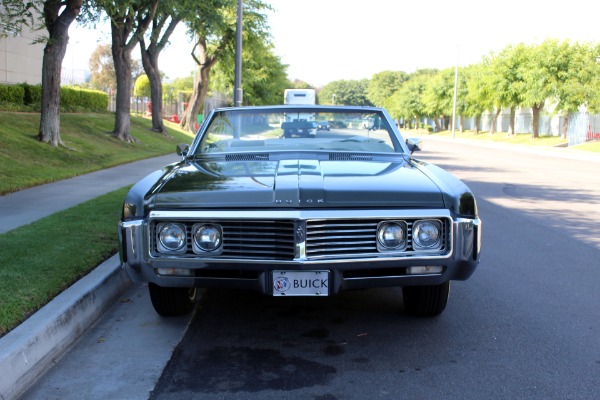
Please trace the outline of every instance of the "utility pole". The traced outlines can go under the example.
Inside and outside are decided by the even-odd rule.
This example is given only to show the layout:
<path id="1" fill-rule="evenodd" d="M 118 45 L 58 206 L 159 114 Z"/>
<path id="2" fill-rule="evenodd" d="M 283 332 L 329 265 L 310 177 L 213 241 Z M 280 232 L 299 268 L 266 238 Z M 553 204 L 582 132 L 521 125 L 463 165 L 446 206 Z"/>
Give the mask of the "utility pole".
<path id="1" fill-rule="evenodd" d="M 242 36 L 243 24 L 242 20 L 243 12 L 243 7 L 242 0 L 237 0 L 237 12 L 236 35 L 236 43 L 235 66 L 234 92 L 233 96 L 234 100 L 234 106 L 239 108 L 242 104 L 243 89 L 242 88 Z"/>
<path id="2" fill-rule="evenodd" d="M 453 107 L 452 128 L 452 137 L 454 140 L 455 136 L 456 119 L 457 97 L 458 75 L 459 51 L 459 47 L 457 45 L 457 60 L 455 68 L 454 88 Z"/>

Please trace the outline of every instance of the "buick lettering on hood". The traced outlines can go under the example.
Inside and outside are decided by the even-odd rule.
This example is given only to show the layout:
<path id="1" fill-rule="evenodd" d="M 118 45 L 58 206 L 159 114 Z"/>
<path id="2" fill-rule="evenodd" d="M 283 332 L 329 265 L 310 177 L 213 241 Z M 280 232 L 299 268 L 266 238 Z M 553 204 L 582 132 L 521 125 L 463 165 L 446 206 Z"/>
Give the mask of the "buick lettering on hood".
<path id="1" fill-rule="evenodd" d="M 474 195 L 464 183 L 443 169 L 412 157 L 421 144 L 418 140 L 404 138 L 385 109 L 372 107 L 279 105 L 214 109 L 204 121 L 191 145 L 178 145 L 181 160 L 149 175 L 133 186 L 125 199 L 119 229 L 121 262 L 129 275 L 135 282 L 148 282 L 149 294 L 156 312 L 166 317 L 190 313 L 199 295 L 199 288 L 226 288 L 255 290 L 270 296 L 332 296 L 349 289 L 384 287 L 401 287 L 405 312 L 419 316 L 437 316 L 446 308 L 451 280 L 468 280 L 480 261 L 481 225 Z M 330 130 L 307 129 L 326 121 Z"/>

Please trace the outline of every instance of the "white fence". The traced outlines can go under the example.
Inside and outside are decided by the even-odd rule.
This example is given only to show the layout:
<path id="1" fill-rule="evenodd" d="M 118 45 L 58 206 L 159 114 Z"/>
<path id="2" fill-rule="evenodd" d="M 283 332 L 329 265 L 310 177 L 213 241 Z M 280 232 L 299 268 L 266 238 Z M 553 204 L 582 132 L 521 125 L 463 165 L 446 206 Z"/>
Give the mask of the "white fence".
<path id="1" fill-rule="evenodd" d="M 593 140 L 600 140 L 600 114 L 593 115 L 584 112 L 570 113 L 568 118 L 563 116 L 546 114 L 540 116 L 539 136 L 558 136 L 565 135 L 569 146 L 573 146 Z M 531 112 L 524 111 L 520 111 L 515 114 L 515 133 L 532 133 L 532 128 L 533 116 Z M 510 114 L 508 110 L 499 114 L 495 128 L 496 132 L 509 132 Z M 493 114 L 487 113 L 482 116 L 480 130 L 489 132 L 493 118 Z M 475 118 L 464 118 L 462 129 L 467 130 L 474 130 L 475 122 Z M 456 128 L 461 130 L 461 121 L 457 120 Z"/>

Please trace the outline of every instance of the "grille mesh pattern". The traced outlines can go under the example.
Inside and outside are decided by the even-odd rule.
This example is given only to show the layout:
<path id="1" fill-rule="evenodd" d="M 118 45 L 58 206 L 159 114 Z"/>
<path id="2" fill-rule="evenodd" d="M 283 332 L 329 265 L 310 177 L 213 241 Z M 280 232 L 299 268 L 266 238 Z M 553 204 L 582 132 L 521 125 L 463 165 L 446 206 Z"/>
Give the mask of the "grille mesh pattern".
<path id="1" fill-rule="evenodd" d="M 221 253 L 213 255 L 220 258 L 278 260 L 292 260 L 296 257 L 295 226 L 302 226 L 301 221 L 286 220 L 280 221 L 246 221 L 212 220 L 203 222 L 221 225 L 223 232 L 223 248 Z M 381 219 L 364 219 L 354 220 L 306 220 L 306 255 L 307 259 L 354 257 L 383 255 L 378 249 L 376 236 L 377 227 Z M 417 256 L 426 253 L 432 255 L 443 255 L 449 251 L 450 223 L 447 218 L 439 218 L 442 222 L 443 228 L 441 249 L 433 251 L 414 250 L 412 240 L 412 226 L 417 219 L 401 219 L 407 223 L 408 230 L 406 251 L 393 255 Z M 178 221 L 186 227 L 188 241 L 185 254 L 177 254 L 184 257 L 198 257 L 192 250 L 192 226 L 200 221 Z M 151 237 L 153 253 L 158 256 L 156 226 L 159 221 L 152 224 Z"/>
<path id="2" fill-rule="evenodd" d="M 307 234 L 306 249 L 307 257 L 336 257 L 375 254 L 381 254 L 377 248 L 376 230 L 380 219 L 374 220 L 313 220 L 307 221 Z M 442 246 L 435 254 L 445 254 L 448 248 L 449 224 L 446 219 L 442 219 Z M 412 226 L 416 220 L 404 219 L 408 227 L 408 244 L 404 254 L 415 254 L 412 243 Z"/>
<path id="3" fill-rule="evenodd" d="M 208 223 L 221 225 L 223 232 L 223 251 L 217 256 L 223 258 L 252 259 L 292 260 L 295 254 L 294 231 L 294 223 L 290 221 L 202 221 Z M 197 256 L 192 249 L 192 226 L 198 221 L 177 222 L 185 225 L 188 239 L 186 253 L 179 256 Z M 152 226 L 152 248 L 158 256 L 156 232 L 156 222 Z"/>

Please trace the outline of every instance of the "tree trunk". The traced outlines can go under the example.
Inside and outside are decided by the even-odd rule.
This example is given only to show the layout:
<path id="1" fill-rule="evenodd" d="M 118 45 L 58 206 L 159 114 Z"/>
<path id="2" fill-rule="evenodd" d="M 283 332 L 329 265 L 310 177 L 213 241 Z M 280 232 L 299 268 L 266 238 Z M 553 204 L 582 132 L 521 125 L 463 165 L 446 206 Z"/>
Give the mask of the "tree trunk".
<path id="1" fill-rule="evenodd" d="M 115 67 L 117 92 L 116 95 L 116 106 L 115 125 L 112 134 L 114 137 L 127 142 L 134 142 L 138 141 L 134 137 L 130 135 L 131 88 L 132 79 L 131 74 L 132 69 L 131 64 L 131 49 L 122 45 L 124 32 L 115 24 L 111 24 L 112 44 L 112 53 Z"/>
<path id="2" fill-rule="evenodd" d="M 515 107 L 511 107 L 510 109 L 509 128 L 509 135 L 515 135 L 515 124 L 516 112 Z"/>
<path id="3" fill-rule="evenodd" d="M 187 108 L 182 119 L 181 127 L 191 132 L 195 132 L 197 129 L 196 125 L 197 123 L 197 117 L 203 109 L 204 101 L 208 92 L 210 72 L 212 65 L 201 66 L 196 80 L 196 86 L 195 86 Z"/>
<path id="4" fill-rule="evenodd" d="M 81 11 L 82 0 L 72 0 L 65 3 L 57 2 L 44 2 L 44 10 L 45 24 L 49 34 L 48 40 L 44 49 L 42 76 L 42 91 L 40 124 L 37 139 L 42 142 L 57 147 L 63 144 L 60 134 L 60 99 L 61 69 L 69 39 L 68 32 L 69 27 Z M 63 6 L 62 13 L 58 14 Z"/>
<path id="5" fill-rule="evenodd" d="M 204 101 L 208 92 L 210 73 L 211 69 L 217 61 L 216 56 L 211 57 L 208 55 L 207 46 L 205 39 L 201 38 L 198 42 L 196 46 L 199 52 L 198 57 L 194 57 L 200 68 L 196 79 L 196 83 L 187 108 L 184 113 L 180 126 L 184 129 L 186 129 L 191 132 L 195 132 L 196 130 L 197 117 L 202 109 L 203 109 Z"/>
<path id="6" fill-rule="evenodd" d="M 475 121 L 474 134 L 477 135 L 479 134 L 479 127 L 481 123 L 481 115 L 477 115 L 475 118 Z"/>
<path id="7" fill-rule="evenodd" d="M 496 128 L 497 122 L 498 117 L 501 111 L 501 107 L 498 107 L 495 111 L 490 127 L 489 134 L 492 135 L 496 132 Z"/>
<path id="8" fill-rule="evenodd" d="M 175 28 L 180 21 L 179 19 L 172 19 L 160 40 L 159 38 L 162 28 L 168 16 L 162 15 L 155 17 L 149 44 L 147 48 L 144 38 L 140 39 L 140 48 L 143 68 L 150 81 L 151 92 L 152 116 L 152 130 L 165 134 L 167 133 L 163 121 L 163 111 L 162 84 L 158 64 L 158 60 L 160 53 L 164 48 Z"/>
<path id="9" fill-rule="evenodd" d="M 459 121 L 460 119 L 460 132 L 463 133 L 464 133 L 464 130 L 465 120 L 464 116 L 460 116 Z"/>
<path id="10" fill-rule="evenodd" d="M 41 115 L 38 136 L 38 140 L 44 143 L 48 143 L 55 147 L 63 144 L 60 134 L 60 99 L 61 69 L 62 61 L 66 52 L 68 37 L 57 40 L 50 40 L 46 45 L 44 51 L 42 77 L 42 100 Z"/>
<path id="11" fill-rule="evenodd" d="M 163 115 L 162 111 L 163 107 L 162 96 L 162 85 L 160 76 L 160 72 L 158 68 L 158 54 L 149 49 L 144 50 L 145 46 L 144 40 L 140 40 L 140 44 L 142 59 L 142 64 L 145 72 L 148 77 L 150 83 L 151 93 L 152 130 L 158 132 L 165 134 L 167 133 L 163 123 Z"/>
<path id="12" fill-rule="evenodd" d="M 145 5 L 146 8 L 136 10 L 135 7 L 131 9 L 124 15 L 111 15 L 111 22 L 112 53 L 117 81 L 116 110 L 114 131 L 112 132 L 113 136 L 121 140 L 129 142 L 137 142 L 137 139 L 130 135 L 130 121 L 132 78 L 131 53 L 142 37 L 153 19 L 158 5 L 158 0 L 153 0 Z M 133 16 L 128 13 L 134 11 L 138 16 Z M 137 25 L 133 23 L 136 21 Z"/>
<path id="13" fill-rule="evenodd" d="M 534 139 L 539 137 L 539 132 L 540 118 L 541 112 L 544 106 L 544 102 L 541 102 L 543 103 L 533 105 L 532 108 L 533 119 L 532 122 L 532 138 L 535 138 Z"/>
<path id="14" fill-rule="evenodd" d="M 439 118 L 435 118 L 433 119 L 434 121 L 435 130 L 436 132 L 440 132 L 442 131 L 440 123 Z"/>
<path id="15" fill-rule="evenodd" d="M 569 115 L 567 112 L 567 114 L 564 118 L 563 125 L 562 123 L 562 128 L 560 134 L 562 139 L 567 139 L 568 130 L 569 122 Z"/>

